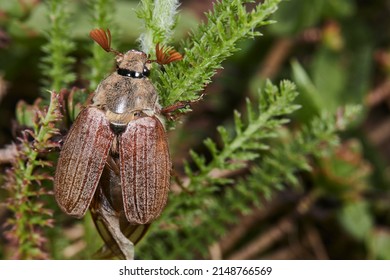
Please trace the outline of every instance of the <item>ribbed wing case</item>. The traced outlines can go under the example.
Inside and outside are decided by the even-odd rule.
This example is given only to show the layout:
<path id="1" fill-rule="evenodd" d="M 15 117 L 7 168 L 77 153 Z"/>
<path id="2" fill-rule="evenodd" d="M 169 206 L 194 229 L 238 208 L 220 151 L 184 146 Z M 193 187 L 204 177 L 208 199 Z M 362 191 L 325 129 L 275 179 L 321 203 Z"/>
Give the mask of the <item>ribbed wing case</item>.
<path id="1" fill-rule="evenodd" d="M 160 215 L 166 203 L 169 189 L 169 182 L 171 167 L 167 141 L 164 129 L 162 124 L 157 117 L 142 117 L 129 123 L 125 131 L 119 137 L 120 171 L 124 209 L 127 220 L 133 224 L 146 224 L 150 222 Z"/>
<path id="2" fill-rule="evenodd" d="M 115 134 L 111 131 L 109 123 L 102 111 L 94 107 L 90 107 L 83 110 L 79 115 L 69 132 L 61 151 L 57 166 L 54 183 L 55 197 L 60 208 L 66 213 L 79 218 L 83 216 L 87 210 L 94 194 L 104 167 Z"/>

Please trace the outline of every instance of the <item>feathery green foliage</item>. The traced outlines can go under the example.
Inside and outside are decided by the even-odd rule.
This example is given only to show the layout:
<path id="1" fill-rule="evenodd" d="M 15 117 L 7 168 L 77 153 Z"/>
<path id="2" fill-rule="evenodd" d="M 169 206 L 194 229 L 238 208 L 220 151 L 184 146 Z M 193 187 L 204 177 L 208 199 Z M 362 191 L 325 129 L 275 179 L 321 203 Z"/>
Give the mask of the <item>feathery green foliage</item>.
<path id="1" fill-rule="evenodd" d="M 346 107 L 343 115 L 335 116 L 328 114 L 316 118 L 299 132 L 291 133 L 281 127 L 287 120 L 284 115 L 291 113 L 299 107 L 293 104 L 296 95 L 295 87 L 289 82 L 281 82 L 280 91 L 268 82 L 265 90 L 260 95 L 260 110 L 256 113 L 252 111 L 250 102 L 248 102 L 248 123 L 244 124 L 236 120 L 234 137 L 228 139 L 224 129 L 219 128 L 224 145 L 221 150 L 217 150 L 215 143 L 208 139 L 205 144 L 211 149 L 212 159 L 208 164 L 201 156 L 191 153 L 198 168 L 197 172 L 187 167 L 187 171 L 190 181 L 183 191 L 170 197 L 169 203 L 156 227 L 160 226 L 160 231 L 153 230 L 140 245 L 138 252 L 141 257 L 147 259 L 193 259 L 200 255 L 206 259 L 208 255 L 208 247 L 220 239 L 226 231 L 227 227 L 237 221 L 239 215 L 251 213 L 254 206 L 259 207 L 263 198 L 271 198 L 273 191 L 283 190 L 286 185 L 297 185 L 299 181 L 296 174 L 301 171 L 311 171 L 309 156 L 322 157 L 338 145 L 337 133 L 352 121 L 360 111 L 360 107 L 352 106 Z M 250 175 L 237 180 L 214 177 L 210 171 L 235 170 L 243 164 L 235 164 L 234 160 L 244 160 L 251 160 L 252 164 Z M 188 250 L 182 248 L 192 248 L 192 252 Z M 227 158 L 234 159 L 226 162 Z M 267 141 L 272 137 L 273 141 Z"/>
<path id="2" fill-rule="evenodd" d="M 336 116 L 323 113 L 322 106 L 316 106 L 316 113 L 307 118 L 310 124 L 294 130 L 287 127 L 289 116 L 301 107 L 295 102 L 298 94 L 293 82 L 283 81 L 278 87 L 267 81 L 255 100 L 247 99 L 244 118 L 239 111 L 234 112 L 234 128 L 231 132 L 222 126 L 218 127 L 219 141 L 208 138 L 204 141 L 208 155 L 190 150 L 189 155 L 190 160 L 184 163 L 185 175 L 181 188 L 176 187 L 170 195 L 169 202 L 160 219 L 153 224 L 151 230 L 143 241 L 136 248 L 137 257 L 146 259 L 207 258 L 209 246 L 215 243 L 239 218 L 261 206 L 263 201 L 272 197 L 275 192 L 300 183 L 297 173 L 311 171 L 312 162 L 308 159 L 326 157 L 339 143 L 337 133 L 350 123 L 359 110 L 355 107 L 346 107 L 344 111 Z M 269 16 L 275 12 L 281 0 L 266 0 L 249 11 L 248 0 L 216 1 L 213 10 L 206 14 L 207 20 L 198 26 L 180 46 L 184 59 L 152 72 L 152 78 L 160 95 L 161 106 L 171 105 L 177 101 L 196 101 L 200 91 L 210 82 L 212 77 L 228 57 L 238 50 L 237 44 L 240 40 L 261 35 L 256 29 L 270 23 Z M 53 178 L 45 172 L 53 163 L 47 156 L 47 151 L 59 146 L 52 138 L 58 131 L 60 113 L 57 94 L 52 93 L 50 104 L 46 112 L 40 104 L 21 107 L 18 117 L 19 123 L 33 128 L 25 131 L 17 147 L 18 152 L 12 169 L 7 173 L 8 208 L 16 215 L 8 221 L 8 238 L 16 246 L 15 258 L 47 258 L 45 228 L 52 225 L 51 211 L 45 208 L 40 196 L 49 193 L 46 183 Z M 68 55 L 75 49 L 69 38 L 71 31 L 64 1 L 54 0 L 48 2 L 50 26 L 47 36 L 48 42 L 44 48 L 46 56 L 42 60 L 46 88 L 59 91 L 62 87 L 69 88 L 75 77 L 70 67 L 75 60 Z M 146 32 L 139 37 L 143 51 L 153 54 L 155 43 L 169 44 L 175 27 L 178 4 L 177 0 L 161 1 L 143 0 L 137 16 L 144 21 Z M 108 61 L 112 64 L 113 58 L 94 43 L 90 41 L 88 49 L 93 57 L 87 62 L 89 70 L 80 80 L 90 80 L 89 91 L 93 90 L 109 70 Z M 115 0 L 90 0 L 93 27 L 112 28 Z M 60 252 L 57 256 L 62 256 L 63 248 L 51 248 Z M 307 84 L 308 77 L 304 76 L 301 85 Z M 32 110 L 38 113 L 36 117 L 31 117 Z M 244 171 L 244 176 L 235 176 L 240 171 Z M 73 104 L 73 92 L 68 99 Z M 300 75 L 305 72 L 294 71 Z"/>
<path id="3" fill-rule="evenodd" d="M 53 180 L 48 170 L 54 163 L 47 158 L 47 153 L 60 146 L 51 138 L 59 133 L 57 123 L 61 117 L 59 101 L 59 94 L 52 91 L 50 97 L 48 107 L 44 106 L 39 98 L 32 107 L 21 102 L 17 109 L 17 118 L 20 125 L 30 127 L 22 132 L 21 136 L 18 140 L 16 157 L 12 163 L 12 168 L 7 172 L 6 185 L 9 195 L 6 206 L 14 213 L 14 217 L 9 219 L 7 223 L 10 228 L 7 232 L 7 237 L 16 248 L 14 258 L 27 259 L 40 259 L 49 257 L 46 246 L 47 240 L 44 231 L 46 227 L 53 227 L 52 210 L 45 208 L 44 196 L 52 193 L 47 189 L 46 182 Z M 54 0 L 47 3 L 50 22 L 50 26 L 46 35 L 49 40 L 42 48 L 46 55 L 42 58 L 41 68 L 45 77 L 42 80 L 45 87 L 59 92 L 62 88 L 69 87 L 70 83 L 74 81 L 75 75 L 71 70 L 71 65 L 75 60 L 68 55 L 74 48 L 74 43 L 69 38 L 68 13 L 66 9 L 66 3 L 60 0 Z"/>
<path id="4" fill-rule="evenodd" d="M 166 105 L 171 104 L 179 100 L 194 100 L 198 98 L 197 93 L 203 89 L 205 85 L 209 83 L 216 70 L 221 68 L 221 63 L 238 50 L 236 45 L 239 40 L 262 35 L 255 29 L 271 22 L 266 20 L 270 15 L 276 11 L 277 7 L 281 0 L 267 0 L 257 6 L 250 12 L 246 11 L 247 7 L 243 4 L 251 1 L 244 1 L 236 0 L 230 1 L 225 0 L 214 3 L 214 9 L 206 14 L 208 22 L 200 24 L 196 30 L 194 30 L 183 44 L 182 48 L 184 51 L 184 59 L 176 63 L 166 66 L 164 75 L 160 75 L 160 79 L 156 85 L 161 98 L 162 105 Z"/>
<path id="5" fill-rule="evenodd" d="M 100 82 L 107 74 L 110 69 L 107 65 L 113 65 L 112 55 L 107 55 L 107 53 L 103 51 L 99 45 L 92 41 L 91 41 L 89 45 L 90 51 L 91 49 L 92 56 L 87 62 L 88 70 L 86 73 L 86 78 L 89 82 L 89 91 L 91 92 L 95 90 L 97 86 Z M 106 29 L 110 27 L 112 29 L 113 21 L 112 16 L 115 5 L 113 0 L 89 0 L 89 4 L 92 15 L 92 21 L 91 23 L 94 28 L 101 28 Z"/>
<path id="6" fill-rule="evenodd" d="M 8 239 L 12 242 L 16 249 L 14 257 L 20 259 L 40 259 L 49 257 L 45 248 L 46 238 L 43 233 L 44 227 L 53 227 L 52 210 L 45 208 L 44 201 L 40 198 L 51 193 L 41 185 L 46 181 L 53 180 L 45 168 L 52 166 L 52 162 L 38 156 L 42 153 L 58 147 L 58 143 L 50 139 L 58 133 L 55 123 L 60 119 L 61 115 L 59 111 L 58 94 L 51 93 L 50 105 L 46 110 L 42 110 L 41 105 L 38 103 L 32 106 L 27 106 L 22 103 L 18 110 L 19 115 L 29 114 L 29 121 L 33 121 L 31 129 L 24 130 L 17 146 L 17 154 L 12 166 L 8 173 L 6 184 L 6 188 L 9 194 L 7 206 L 15 215 L 6 222 L 10 228 L 6 233 Z M 20 116 L 19 120 L 24 118 Z"/>
<path id="7" fill-rule="evenodd" d="M 50 22 L 49 29 L 46 34 L 47 42 L 42 48 L 46 56 L 42 58 L 41 68 L 44 76 L 43 83 L 46 89 L 50 89 L 54 91 L 58 92 L 63 88 L 67 88 L 75 79 L 75 74 L 71 71 L 71 67 L 75 60 L 72 56 L 68 55 L 76 48 L 74 42 L 70 39 L 69 16 L 69 11 L 67 11 L 67 2 L 62 0 L 54 0 L 50 1 L 47 1 L 49 22 Z"/>
<path id="8" fill-rule="evenodd" d="M 236 111 L 234 116 L 235 124 L 235 136 L 231 138 L 225 128 L 221 126 L 218 129 L 222 142 L 222 148 L 218 149 L 217 144 L 210 139 L 204 141 L 212 156 L 212 161 L 206 164 L 205 158 L 192 151 L 191 156 L 196 165 L 199 172 L 191 170 L 188 163 L 186 165 L 186 173 L 190 180 L 188 187 L 191 190 L 196 190 L 204 187 L 204 183 L 208 181 L 212 184 L 221 183 L 219 179 L 215 179 L 210 176 L 210 172 L 216 169 L 225 170 L 233 170 L 241 168 L 246 161 L 256 159 L 261 151 L 267 150 L 269 148 L 266 144 L 259 142 L 275 136 L 275 130 L 282 125 L 289 121 L 284 116 L 297 110 L 300 106 L 292 103 L 297 95 L 294 85 L 286 80 L 280 84 L 280 89 L 268 82 L 264 90 L 259 92 L 259 102 L 257 110 L 253 110 L 251 103 L 247 98 L 247 124 L 244 124 L 241 118 L 240 113 Z"/>
<path id="9" fill-rule="evenodd" d="M 149 54 L 154 54 L 154 46 L 158 43 L 165 45 L 169 43 L 172 38 L 174 28 L 177 22 L 176 18 L 177 10 L 180 4 L 178 0 L 142 0 L 142 6 L 137 12 L 137 16 L 144 21 L 146 31 L 140 36 L 139 41 L 141 46 L 141 50 Z"/>

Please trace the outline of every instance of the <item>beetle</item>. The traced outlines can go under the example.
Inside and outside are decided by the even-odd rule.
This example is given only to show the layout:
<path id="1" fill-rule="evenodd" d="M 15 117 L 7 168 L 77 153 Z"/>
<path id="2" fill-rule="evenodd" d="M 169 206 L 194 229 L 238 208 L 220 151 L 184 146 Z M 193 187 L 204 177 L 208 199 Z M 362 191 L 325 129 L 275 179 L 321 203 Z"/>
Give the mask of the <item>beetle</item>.
<path id="1" fill-rule="evenodd" d="M 90 37 L 106 51 L 116 54 L 116 71 L 109 75 L 98 85 L 91 104 L 80 112 L 66 136 L 58 161 L 54 179 L 54 188 L 55 198 L 62 211 L 77 218 L 82 218 L 90 207 L 95 224 L 106 245 L 112 251 L 108 255 L 116 255 L 121 258 L 130 259 L 134 258 L 133 245 L 140 240 L 152 221 L 160 215 L 166 204 L 170 185 L 171 164 L 167 139 L 161 116 L 186 105 L 181 102 L 164 110 L 159 104 L 157 91 L 149 79 L 150 67 L 152 62 L 144 52 L 133 50 L 121 53 L 111 48 L 111 35 L 109 30 L 95 29 L 90 32 Z M 181 55 L 172 49 L 161 48 L 157 44 L 156 49 L 157 63 L 164 64 L 182 59 Z"/>

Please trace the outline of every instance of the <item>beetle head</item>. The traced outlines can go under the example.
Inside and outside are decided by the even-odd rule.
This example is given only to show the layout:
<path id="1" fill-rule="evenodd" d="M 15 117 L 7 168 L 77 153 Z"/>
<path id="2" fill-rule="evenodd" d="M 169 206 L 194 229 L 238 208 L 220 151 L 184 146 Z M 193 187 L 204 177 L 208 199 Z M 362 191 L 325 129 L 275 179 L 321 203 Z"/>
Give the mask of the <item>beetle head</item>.
<path id="1" fill-rule="evenodd" d="M 102 47 L 105 51 L 115 53 L 116 55 L 117 73 L 120 75 L 129 77 L 134 78 L 143 78 L 149 76 L 149 72 L 150 68 L 152 62 L 156 62 L 162 65 L 170 63 L 174 61 L 180 60 L 183 58 L 181 54 L 177 52 L 171 47 L 160 47 L 159 43 L 156 46 L 156 60 L 149 60 L 149 57 L 144 53 L 140 51 L 134 50 L 129 51 L 124 54 L 117 51 L 111 48 L 111 34 L 109 29 L 105 30 L 101 28 L 99 29 L 93 29 L 90 33 L 90 37 Z"/>
<path id="2" fill-rule="evenodd" d="M 146 54 L 140 51 L 134 50 L 130 50 L 124 54 L 116 56 L 117 70 L 118 74 L 128 76 L 135 78 L 141 78 L 149 75 L 150 63 Z"/>

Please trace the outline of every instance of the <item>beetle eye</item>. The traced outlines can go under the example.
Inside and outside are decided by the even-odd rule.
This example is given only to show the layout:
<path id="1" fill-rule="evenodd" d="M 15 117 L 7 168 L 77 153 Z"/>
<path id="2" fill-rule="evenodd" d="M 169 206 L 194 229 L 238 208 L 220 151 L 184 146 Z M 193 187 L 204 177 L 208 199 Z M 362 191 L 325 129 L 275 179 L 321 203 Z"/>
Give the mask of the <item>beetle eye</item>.
<path id="1" fill-rule="evenodd" d="M 143 75 L 147 77 L 150 75 L 150 70 L 148 68 L 144 67 L 143 71 Z"/>

